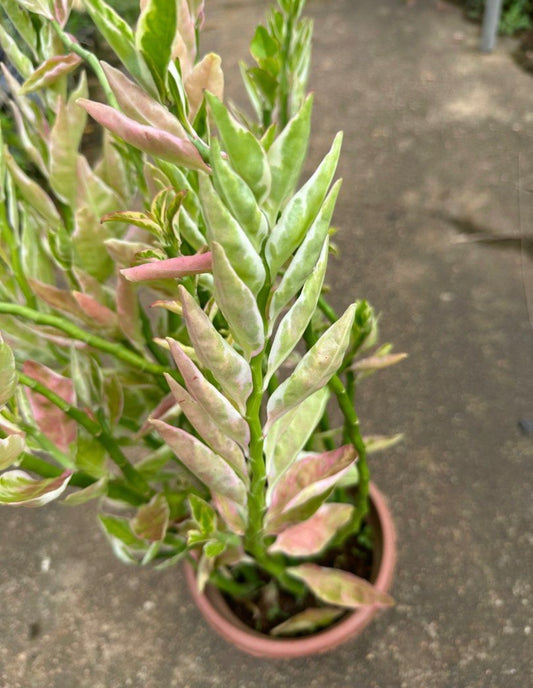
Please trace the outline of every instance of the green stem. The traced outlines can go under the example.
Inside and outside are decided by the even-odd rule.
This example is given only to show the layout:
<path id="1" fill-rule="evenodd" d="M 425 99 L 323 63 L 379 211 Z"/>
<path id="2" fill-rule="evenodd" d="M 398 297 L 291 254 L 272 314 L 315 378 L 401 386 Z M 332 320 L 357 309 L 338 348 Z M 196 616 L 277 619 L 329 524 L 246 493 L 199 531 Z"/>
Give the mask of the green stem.
<path id="1" fill-rule="evenodd" d="M 152 495 L 153 492 L 142 476 L 137 471 L 129 461 L 111 435 L 98 423 L 81 410 L 71 405 L 61 397 L 41 383 L 23 373 L 19 373 L 19 379 L 21 383 L 44 397 L 93 436 L 106 450 L 111 458 L 121 471 L 131 487 L 142 495 Z"/>
<path id="2" fill-rule="evenodd" d="M 89 51 L 83 48 L 80 44 L 73 41 L 69 36 L 61 27 L 57 21 L 52 21 L 51 23 L 54 29 L 62 41 L 66 48 L 73 52 L 83 59 L 91 68 L 95 74 L 105 95 L 107 100 L 112 107 L 119 108 L 119 105 L 110 87 L 106 76 L 97 57 Z"/>
<path id="3" fill-rule="evenodd" d="M 75 325 L 60 316 L 45 314 L 30 308 L 16 304 L 0 302 L 0 313 L 16 315 L 38 324 L 52 326 L 64 332 L 74 338 L 115 357 L 144 372 L 160 375 L 166 372 L 172 373 L 171 369 L 162 366 L 148 361 L 134 352 L 115 342 L 110 342 Z"/>

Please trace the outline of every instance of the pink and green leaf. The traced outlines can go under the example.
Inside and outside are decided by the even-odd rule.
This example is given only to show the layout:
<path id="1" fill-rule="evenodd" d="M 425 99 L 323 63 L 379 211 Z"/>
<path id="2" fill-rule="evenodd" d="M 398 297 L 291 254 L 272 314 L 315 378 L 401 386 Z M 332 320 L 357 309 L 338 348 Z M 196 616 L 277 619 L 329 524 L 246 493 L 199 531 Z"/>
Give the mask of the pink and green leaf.
<path id="1" fill-rule="evenodd" d="M 228 397 L 236 402 L 241 413 L 246 413 L 246 402 L 252 390 L 252 379 L 250 366 L 221 335 L 214 326 L 211 321 L 194 299 L 184 288 L 180 286 L 179 292 L 188 333 L 201 365 L 212 373 L 223 389 Z"/>
<path id="2" fill-rule="evenodd" d="M 28 474 L 19 470 L 13 470 L 0 475 L 0 504 L 11 506 L 39 507 L 59 497 L 67 486 L 72 474 L 72 471 L 65 471 L 58 477 L 46 479 L 34 479 Z"/>
<path id="3" fill-rule="evenodd" d="M 248 446 L 250 435 L 248 424 L 230 402 L 219 392 L 217 388 L 208 381 L 189 357 L 185 353 L 176 340 L 168 339 L 171 353 L 185 382 L 188 391 L 216 424 L 227 436 L 235 441 L 244 448 Z"/>
<path id="4" fill-rule="evenodd" d="M 110 106 L 84 99 L 78 99 L 78 104 L 86 110 L 97 122 L 134 147 L 148 154 L 191 169 L 209 172 L 210 170 L 201 157 L 194 145 L 188 140 L 179 138 L 161 129 L 141 124 L 115 110 Z"/>
<path id="5" fill-rule="evenodd" d="M 14 394 L 17 383 L 17 376 L 14 356 L 11 348 L 3 340 L 0 333 L 0 408 L 2 408 L 5 404 Z"/>
<path id="6" fill-rule="evenodd" d="M 279 534 L 274 544 L 269 548 L 269 552 L 281 552 L 290 556 L 301 557 L 307 557 L 315 555 L 322 551 L 340 528 L 349 521 L 354 509 L 352 505 L 348 504 L 326 503 L 321 506 L 310 518 L 287 528 Z"/>
<path id="7" fill-rule="evenodd" d="M 267 407 L 267 420 L 265 431 L 267 431 L 274 421 L 306 399 L 309 395 L 326 385 L 342 364 L 343 358 L 349 344 L 353 322 L 355 315 L 355 304 L 352 304 L 338 320 L 328 328 L 313 347 L 309 350 L 298 364 L 292 374 L 278 387 L 270 398 Z"/>
<path id="8" fill-rule="evenodd" d="M 21 86 L 19 92 L 22 96 L 41 89 L 45 89 L 62 77 L 68 74 L 77 68 L 82 61 L 80 57 L 73 53 L 63 55 L 56 55 L 49 58 L 36 69 L 33 73 Z"/>
<path id="9" fill-rule="evenodd" d="M 310 633 L 324 627 L 329 626 L 341 616 L 346 611 L 337 607 L 310 607 L 304 611 L 288 619 L 270 630 L 270 634 L 274 636 L 291 636 L 306 633 Z"/>
<path id="10" fill-rule="evenodd" d="M 9 435 L 4 439 L 0 439 L 0 470 L 4 470 L 14 464 L 17 463 L 20 457 L 26 448 L 25 440 L 23 436 L 19 435 Z"/>
<path id="11" fill-rule="evenodd" d="M 244 504 L 246 500 L 246 488 L 235 472 L 224 459 L 215 453 L 199 440 L 183 430 L 154 419 L 152 422 L 155 429 L 174 452 L 179 460 L 200 480 L 214 493 L 220 494 L 240 504 Z"/>
<path id="12" fill-rule="evenodd" d="M 42 433 L 64 452 L 68 451 L 71 444 L 76 441 L 77 431 L 77 423 L 46 398 L 38 393 L 28 389 L 27 394 L 35 421 Z M 26 375 L 39 382 L 63 399 L 69 405 L 75 405 L 75 392 L 72 380 L 61 375 L 47 367 L 35 361 L 28 360 L 24 363 L 23 370 Z"/>
<path id="13" fill-rule="evenodd" d="M 188 115 L 191 122 L 193 121 L 202 103 L 206 91 L 210 92 L 220 100 L 223 100 L 224 84 L 224 78 L 221 66 L 221 58 L 217 55 L 213 53 L 208 53 L 205 57 L 196 64 L 185 80 L 184 84 L 188 99 L 190 109 Z"/>
<path id="14" fill-rule="evenodd" d="M 128 280 L 132 282 L 136 282 L 163 279 L 175 279 L 187 276 L 200 274 L 212 271 L 212 257 L 210 252 L 200 254 L 196 254 L 192 256 L 182 256 L 148 263 L 121 270 L 121 274 Z"/>
<path id="15" fill-rule="evenodd" d="M 303 581 L 318 598 L 327 603 L 349 608 L 356 608 L 369 605 L 390 606 L 394 604 L 393 599 L 386 593 L 379 591 L 367 581 L 348 572 L 337 569 L 319 566 L 314 564 L 304 564 L 294 567 L 290 567 L 286 570 L 290 575 Z"/>
<path id="16" fill-rule="evenodd" d="M 165 536 L 168 527 L 170 512 L 168 502 L 163 494 L 157 494 L 146 504 L 139 507 L 136 515 L 130 522 L 131 528 L 133 532 L 137 537 L 154 542 L 161 541 Z"/>

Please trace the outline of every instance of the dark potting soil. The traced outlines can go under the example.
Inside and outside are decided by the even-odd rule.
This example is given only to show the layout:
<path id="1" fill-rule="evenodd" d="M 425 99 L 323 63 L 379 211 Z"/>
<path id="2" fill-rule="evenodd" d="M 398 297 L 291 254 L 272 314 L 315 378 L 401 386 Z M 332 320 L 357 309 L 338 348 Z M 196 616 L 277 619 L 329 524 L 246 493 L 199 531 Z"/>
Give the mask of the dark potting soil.
<path id="1" fill-rule="evenodd" d="M 258 589 L 246 597 L 238 598 L 223 594 L 225 601 L 236 616 L 248 626 L 256 631 L 266 634 L 283 622 L 310 607 L 321 607 L 328 606 L 310 592 L 302 598 L 296 598 L 284 590 L 267 574 L 254 567 L 253 571 L 248 566 L 248 582 L 251 574 L 258 579 Z M 326 550 L 321 557 L 312 561 L 318 565 L 335 568 L 350 572 L 359 577 L 371 580 L 373 557 L 370 528 L 365 527 L 362 532 L 347 539 L 342 546 Z M 313 630 L 308 633 L 299 633 L 290 637 L 300 637 L 311 634 Z M 238 576 L 237 582 L 246 582 L 243 575 L 240 581 Z M 346 615 L 342 614 L 334 623 L 339 621 Z M 301 558 L 293 563 L 303 563 Z"/>

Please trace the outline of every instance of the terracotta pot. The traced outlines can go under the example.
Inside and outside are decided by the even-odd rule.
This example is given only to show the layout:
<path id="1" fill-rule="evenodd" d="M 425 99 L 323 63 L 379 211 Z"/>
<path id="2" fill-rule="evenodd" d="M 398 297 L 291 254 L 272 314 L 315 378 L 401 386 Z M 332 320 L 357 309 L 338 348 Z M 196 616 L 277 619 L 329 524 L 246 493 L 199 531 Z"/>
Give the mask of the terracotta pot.
<path id="1" fill-rule="evenodd" d="M 359 634 L 365 628 L 380 609 L 377 604 L 355 610 L 334 625 L 307 637 L 282 639 L 269 636 L 257 632 L 246 625 L 233 613 L 218 590 L 212 586 L 208 586 L 203 594 L 198 592 L 193 568 L 186 564 L 186 577 L 193 599 L 204 617 L 215 631 L 240 649 L 254 656 L 273 658 L 292 658 L 326 652 L 335 648 L 349 639 Z M 388 592 L 391 587 L 396 559 L 396 534 L 391 515 L 384 497 L 372 483 L 370 489 L 371 506 L 369 520 L 373 528 L 375 541 L 372 582 L 379 591 Z"/>

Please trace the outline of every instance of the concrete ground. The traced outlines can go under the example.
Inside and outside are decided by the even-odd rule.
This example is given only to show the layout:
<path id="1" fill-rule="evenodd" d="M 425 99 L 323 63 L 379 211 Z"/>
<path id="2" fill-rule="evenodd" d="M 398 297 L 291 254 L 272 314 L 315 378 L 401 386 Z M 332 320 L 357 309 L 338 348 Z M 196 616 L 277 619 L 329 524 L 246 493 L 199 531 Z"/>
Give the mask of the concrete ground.
<path id="1" fill-rule="evenodd" d="M 405 363 L 368 381 L 359 397 L 365 433 L 405 431 L 405 443 L 373 460 L 373 477 L 390 499 L 399 535 L 400 552 L 394 593 L 398 606 L 382 615 L 361 637 L 330 655 L 287 663 L 264 662 L 242 654 L 211 633 L 191 604 L 179 569 L 162 572 L 127 568 L 115 560 L 95 525 L 92 506 L 71 510 L 58 506 L 37 510 L 3 510 L 0 514 L 0 598 L 0 687 L 5 688 L 255 688 L 526 688 L 532 679 L 531 574 L 533 570 L 531 476 L 533 435 L 520 434 L 518 420 L 533 419 L 533 334 L 532 195 L 533 80 L 511 60 L 512 40 L 501 41 L 490 57 L 477 53 L 478 27 L 465 22 L 458 9 L 428 0 L 411 4 L 393 0 L 309 0 L 309 12 L 316 20 L 312 86 L 316 92 L 313 159 L 319 160 L 337 129 L 346 131 L 341 171 L 345 181 L 335 221 L 342 255 L 329 272 L 334 302 L 340 308 L 353 298 L 367 298 L 382 315 L 382 337 L 411 355 Z M 268 4 L 260 0 L 223 0 L 208 3 L 208 45 L 221 51 L 229 75 L 236 75 L 236 59 L 244 57 L 252 26 Z"/>

